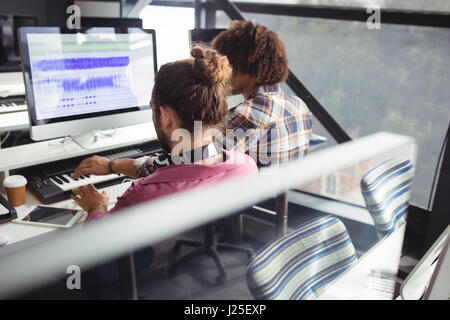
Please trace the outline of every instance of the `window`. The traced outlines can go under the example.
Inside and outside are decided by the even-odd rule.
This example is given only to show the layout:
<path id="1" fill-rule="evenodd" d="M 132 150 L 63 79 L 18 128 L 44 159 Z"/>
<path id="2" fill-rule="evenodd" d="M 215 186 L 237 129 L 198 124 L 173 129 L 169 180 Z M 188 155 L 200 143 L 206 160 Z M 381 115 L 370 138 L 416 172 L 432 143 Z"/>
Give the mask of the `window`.
<path id="1" fill-rule="evenodd" d="M 143 21 L 143 27 L 149 29 L 156 29 L 157 53 L 158 65 L 160 66 L 171 61 L 187 58 L 190 56 L 188 30 L 193 29 L 195 24 L 194 8 L 185 8 L 158 6 L 147 5 L 141 12 L 140 17 Z"/>
<path id="2" fill-rule="evenodd" d="M 382 24 L 381 30 L 369 30 L 365 23 L 319 19 L 275 16 L 243 13 L 246 18 L 260 23 L 277 32 L 286 45 L 291 69 L 296 75 L 352 138 L 357 138 L 381 131 L 387 131 L 415 137 L 418 145 L 418 155 L 411 202 L 426 209 L 441 146 L 450 120 L 449 104 L 450 98 L 450 75 L 448 71 L 450 64 L 448 57 L 450 50 L 450 33 L 449 29 Z M 216 28 L 227 27 L 230 20 L 222 11 L 218 11 Z M 317 121 L 313 125 L 313 132 L 323 134 L 316 131 Z"/>
<path id="3" fill-rule="evenodd" d="M 421 11 L 439 11 L 450 12 L 450 1 L 442 0 L 278 0 L 234 0 L 232 2 L 262 3 L 279 4 L 290 4 L 313 5 L 321 5 L 345 7 L 360 7 L 377 6 L 381 8 L 414 10 Z"/>

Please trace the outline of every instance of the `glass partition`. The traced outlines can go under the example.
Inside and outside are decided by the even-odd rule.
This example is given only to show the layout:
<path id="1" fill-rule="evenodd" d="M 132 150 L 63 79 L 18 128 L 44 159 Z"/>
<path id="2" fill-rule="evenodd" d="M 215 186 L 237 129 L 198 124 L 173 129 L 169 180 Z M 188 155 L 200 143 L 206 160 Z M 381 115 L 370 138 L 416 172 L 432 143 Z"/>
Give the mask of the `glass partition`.
<path id="1" fill-rule="evenodd" d="M 412 192 L 412 203 L 418 206 L 427 208 L 434 174 L 445 133 L 449 124 L 450 116 L 448 101 L 450 101 L 450 75 L 447 71 L 450 65 L 448 54 L 450 50 L 450 34 L 449 29 L 381 24 L 381 30 L 369 30 L 365 23 L 308 18 L 286 17 L 244 13 L 245 18 L 260 23 L 277 32 L 286 45 L 291 69 L 331 115 L 353 139 L 380 131 L 388 131 L 407 135 L 417 138 L 418 152 L 416 182 Z M 222 11 L 218 11 L 216 28 L 227 27 L 230 20 Z M 318 127 L 317 120 L 313 125 L 313 133 Z"/>
<path id="2" fill-rule="evenodd" d="M 377 6 L 381 8 L 392 9 L 402 9 L 422 11 L 442 11 L 446 12 L 450 11 L 450 1 L 434 0 L 278 0 L 280 1 L 272 0 L 235 0 L 231 2 L 259 3 L 282 4 L 318 5 L 345 7 L 360 7 Z"/>
<path id="3" fill-rule="evenodd" d="M 386 161 L 394 155 L 405 155 L 400 151 L 415 151 L 415 141 L 410 137 L 388 133 L 377 133 L 354 141 L 323 149 L 300 161 L 293 161 L 269 175 L 261 174 L 236 176 L 188 190 L 184 190 L 121 209 L 117 212 L 64 232 L 54 232 L 0 251 L 0 277 L 0 297 L 9 298 L 57 279 L 59 293 L 70 295 L 66 282 L 59 280 L 69 276 L 66 272 L 68 266 L 77 266 L 81 271 L 81 278 L 86 276 L 86 270 L 129 252 L 131 247 L 135 253 L 151 245 L 156 251 L 156 261 L 145 270 L 138 270 L 138 286 L 147 299 L 234 299 L 237 295 L 241 299 L 253 299 L 246 277 L 249 258 L 246 254 L 225 250 L 219 253 L 229 276 L 225 287 L 213 285 L 217 270 L 210 256 L 201 255 L 188 264 L 182 264 L 174 277 L 167 276 L 167 270 L 175 254 L 172 250 L 175 240 L 185 238 L 203 241 L 206 225 L 234 215 L 238 212 L 244 212 L 243 216 L 250 216 L 250 208 L 298 184 L 305 185 L 311 184 L 325 172 L 340 172 L 349 168 L 370 168 L 366 161 Z M 335 241 L 342 242 L 350 254 L 352 265 L 336 277 L 337 283 L 329 282 L 321 291 L 325 297 L 339 299 L 378 298 L 374 296 L 362 295 L 364 288 L 373 273 L 387 272 L 394 277 L 399 265 L 405 227 L 404 219 L 406 212 L 393 210 L 404 205 L 407 200 L 411 176 L 410 165 L 401 160 L 386 180 L 375 180 L 377 185 L 382 181 L 388 191 L 385 196 L 395 195 L 396 201 L 382 215 L 395 224 L 390 234 L 380 233 L 380 224 L 369 210 L 328 199 L 289 196 L 288 233 L 304 230 L 305 234 L 293 238 L 306 248 L 318 249 L 313 255 L 334 252 L 333 256 L 324 255 L 325 259 L 341 258 L 340 243 L 330 245 Z M 256 252 L 283 235 L 267 221 L 259 229 L 246 223 L 245 229 L 252 234 L 243 241 Z M 333 219 L 340 225 L 337 237 L 336 229 L 300 229 L 313 220 Z M 63 201 L 53 204 L 63 208 L 68 203 Z M 13 224 L 10 230 L 3 228 L 2 232 L 13 232 L 12 228 L 21 226 Z M 109 297 L 117 300 L 117 290 Z M 397 186 L 405 188 L 405 192 L 398 192 Z M 20 211 L 18 215 L 23 216 L 27 211 Z M 361 180 L 356 173 L 352 178 Z M 395 219 L 400 212 L 401 219 Z"/>

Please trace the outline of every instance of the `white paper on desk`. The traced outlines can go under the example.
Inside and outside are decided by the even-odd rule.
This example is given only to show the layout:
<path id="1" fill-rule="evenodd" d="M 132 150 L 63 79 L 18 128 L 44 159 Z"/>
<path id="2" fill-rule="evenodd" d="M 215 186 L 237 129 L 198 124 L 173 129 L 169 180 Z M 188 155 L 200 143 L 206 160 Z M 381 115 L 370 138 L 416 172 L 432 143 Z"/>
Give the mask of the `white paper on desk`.
<path id="1" fill-rule="evenodd" d="M 1 85 L 0 88 L 0 97 L 5 98 L 11 96 L 24 95 L 25 93 L 25 88 L 24 84 L 14 84 L 10 85 Z"/>
<path id="2" fill-rule="evenodd" d="M 391 275 L 387 273 L 381 273 L 372 271 L 372 273 L 367 275 L 364 281 L 361 291 L 354 295 L 351 299 L 358 300 L 393 300 L 394 298 L 396 281 L 395 279 L 395 275 Z"/>

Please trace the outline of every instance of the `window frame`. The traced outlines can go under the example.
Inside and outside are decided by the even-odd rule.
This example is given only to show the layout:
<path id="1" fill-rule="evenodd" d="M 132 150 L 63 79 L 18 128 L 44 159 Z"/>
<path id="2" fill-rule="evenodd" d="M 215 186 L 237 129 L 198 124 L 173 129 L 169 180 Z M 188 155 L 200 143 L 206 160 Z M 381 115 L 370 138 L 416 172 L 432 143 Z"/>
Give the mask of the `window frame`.
<path id="1" fill-rule="evenodd" d="M 237 2 L 226 0 L 200 0 L 190 1 L 154 0 L 148 5 L 156 5 L 195 8 L 195 28 L 215 28 L 216 20 L 215 16 L 218 10 L 223 11 L 232 19 L 244 19 L 241 12 L 247 13 L 264 14 L 310 18 L 332 19 L 334 20 L 366 22 L 370 15 L 366 7 L 345 7 L 298 4 L 257 3 L 253 2 Z M 381 8 L 382 24 L 391 24 L 441 28 L 450 28 L 450 12 L 424 11 Z M 350 137 L 326 110 L 291 71 L 287 83 L 295 93 L 307 103 L 315 117 L 320 121 L 322 125 L 338 143 L 350 141 Z M 422 219 L 416 212 L 426 213 L 427 224 L 431 219 L 434 225 L 444 225 L 444 218 L 438 217 L 437 213 L 433 214 L 436 208 L 441 208 L 443 204 L 433 201 L 426 209 L 410 204 L 411 214 L 416 214 L 413 220 Z M 428 242 L 436 236 L 435 230 L 424 228 L 429 230 L 422 230 L 420 236 L 416 231 L 414 237 L 421 237 L 427 235 Z M 431 196 L 442 191 L 437 182 L 433 181 Z M 440 173 L 436 172 L 440 181 L 445 174 L 441 169 Z M 422 249 L 424 253 L 430 243 L 424 243 Z M 407 229 L 407 233 L 414 232 Z M 446 146 L 447 152 L 450 147 Z M 436 170 L 440 167 L 438 163 Z M 439 157 L 438 161 L 443 160 Z"/>

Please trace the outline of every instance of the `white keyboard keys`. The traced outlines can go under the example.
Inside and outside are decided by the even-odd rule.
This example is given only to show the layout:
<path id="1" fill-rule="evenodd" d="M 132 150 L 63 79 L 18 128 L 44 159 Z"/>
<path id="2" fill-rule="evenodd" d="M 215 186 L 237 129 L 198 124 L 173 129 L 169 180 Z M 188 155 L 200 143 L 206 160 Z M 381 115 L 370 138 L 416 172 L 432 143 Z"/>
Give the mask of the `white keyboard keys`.
<path id="1" fill-rule="evenodd" d="M 0 114 L 3 113 L 16 112 L 23 111 L 27 111 L 27 105 L 25 104 L 8 103 L 4 103 L 0 102 Z"/>
<path id="2" fill-rule="evenodd" d="M 122 175 L 113 174 L 107 175 L 90 175 L 89 178 L 80 178 L 77 180 L 72 179 L 69 175 L 63 174 L 65 175 L 59 175 L 49 178 L 54 183 L 64 191 L 69 191 L 81 186 L 98 183 L 118 178 L 124 176 Z"/>
<path id="3" fill-rule="evenodd" d="M 114 185 L 100 189 L 98 189 L 99 192 L 104 191 L 106 191 L 108 198 L 109 198 L 108 209 L 109 210 L 113 207 L 117 201 L 117 197 L 121 196 L 127 189 L 131 186 L 132 182 L 131 180 L 125 180 L 124 182 Z"/>

